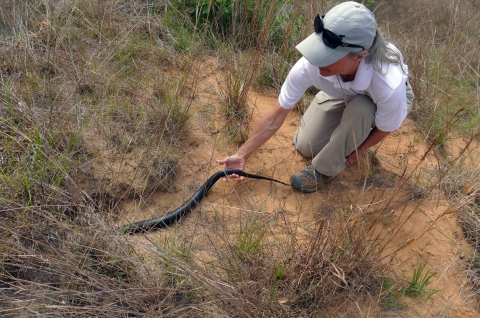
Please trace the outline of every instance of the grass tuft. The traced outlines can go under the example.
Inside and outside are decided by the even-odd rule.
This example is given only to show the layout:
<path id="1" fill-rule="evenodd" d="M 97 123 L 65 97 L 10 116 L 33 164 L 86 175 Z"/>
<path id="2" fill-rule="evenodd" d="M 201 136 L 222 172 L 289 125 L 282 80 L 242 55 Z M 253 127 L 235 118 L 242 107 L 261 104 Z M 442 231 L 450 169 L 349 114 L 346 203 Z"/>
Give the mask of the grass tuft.
<path id="1" fill-rule="evenodd" d="M 430 269 L 425 271 L 426 264 L 422 263 L 420 257 L 418 257 L 417 265 L 412 267 L 412 276 L 410 280 L 402 289 L 402 294 L 409 297 L 425 296 L 427 300 L 431 298 L 435 293 L 440 292 L 437 290 L 433 290 L 428 287 L 432 282 L 431 280 L 439 273 Z"/>

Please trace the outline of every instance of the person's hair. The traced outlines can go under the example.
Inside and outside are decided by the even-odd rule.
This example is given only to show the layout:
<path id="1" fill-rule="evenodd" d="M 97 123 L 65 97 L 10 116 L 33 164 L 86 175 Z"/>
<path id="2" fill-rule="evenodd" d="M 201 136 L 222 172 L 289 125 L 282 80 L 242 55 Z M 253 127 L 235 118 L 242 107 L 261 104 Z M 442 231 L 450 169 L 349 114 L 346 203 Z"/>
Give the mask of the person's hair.
<path id="1" fill-rule="evenodd" d="M 402 64 L 402 58 L 400 52 L 392 48 L 387 46 L 388 42 L 379 31 L 378 29 L 377 29 L 375 38 L 371 46 L 368 50 L 368 54 L 365 58 L 365 64 L 371 64 L 376 71 L 382 74 L 388 70 L 382 70 L 382 62 L 390 63 L 395 64 Z M 363 53 L 361 52 L 357 53 L 349 53 L 353 56 L 358 55 Z"/>

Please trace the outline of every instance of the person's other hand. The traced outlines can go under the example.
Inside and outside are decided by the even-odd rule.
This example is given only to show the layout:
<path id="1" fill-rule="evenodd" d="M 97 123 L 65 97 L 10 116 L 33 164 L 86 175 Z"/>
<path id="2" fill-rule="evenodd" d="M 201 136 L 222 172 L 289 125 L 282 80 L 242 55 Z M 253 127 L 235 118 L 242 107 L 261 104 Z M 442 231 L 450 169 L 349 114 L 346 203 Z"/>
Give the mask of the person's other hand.
<path id="1" fill-rule="evenodd" d="M 362 155 L 364 151 L 357 149 L 357 151 L 352 152 L 347 158 L 346 165 L 349 166 L 353 164 L 357 160 L 358 156 L 360 156 Z"/>
<path id="2" fill-rule="evenodd" d="M 222 160 L 216 160 L 217 163 L 221 165 L 225 165 L 226 170 L 227 169 L 233 169 L 244 170 L 246 165 L 246 160 L 240 156 L 236 154 L 235 155 L 229 156 Z M 228 177 L 233 178 L 240 178 L 241 181 L 245 178 L 242 176 L 240 176 L 236 174 L 232 174 Z M 228 179 L 226 177 L 222 177 L 222 180 L 225 181 Z"/>

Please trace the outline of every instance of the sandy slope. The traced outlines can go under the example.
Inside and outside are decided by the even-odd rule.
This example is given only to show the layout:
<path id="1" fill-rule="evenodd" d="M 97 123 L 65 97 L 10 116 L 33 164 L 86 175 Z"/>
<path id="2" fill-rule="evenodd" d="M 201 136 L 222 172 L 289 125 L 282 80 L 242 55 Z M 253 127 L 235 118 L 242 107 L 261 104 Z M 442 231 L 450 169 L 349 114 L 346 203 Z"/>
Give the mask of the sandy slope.
<path id="1" fill-rule="evenodd" d="M 302 195 L 291 188 L 256 180 L 218 182 L 196 211 L 182 221 L 177 231 L 182 231 L 199 246 L 209 239 L 199 226 L 212 221 L 213 215 L 234 223 L 244 217 L 264 213 L 271 214 L 280 213 L 300 231 L 307 230 L 315 221 L 316 215 L 321 214 L 326 201 L 333 200 L 335 204 L 354 204 L 367 210 L 376 205 L 389 204 L 389 215 L 382 224 L 382 233 L 388 242 L 382 261 L 390 264 L 390 276 L 399 281 L 411 277 L 412 265 L 417 265 L 417 256 L 428 263 L 426 267 L 438 272 L 430 287 L 440 291 L 426 302 L 418 298 L 403 298 L 406 308 L 399 311 L 380 311 L 383 317 L 480 317 L 476 310 L 477 302 L 471 292 L 464 270 L 463 255 L 468 253 L 469 247 L 463 238 L 462 231 L 443 194 L 435 185 L 438 177 L 435 172 L 438 162 L 433 151 L 428 152 L 429 144 L 415 129 L 413 122 L 407 118 L 401 129 L 389 136 L 374 152 L 380 164 L 369 166 L 364 159 L 337 177 L 326 190 L 314 194 Z M 128 201 L 123 207 L 122 220 L 136 221 L 160 215 L 177 207 L 194 193 L 197 187 L 216 171 L 222 169 L 214 161 L 234 151 L 236 147 L 222 137 L 222 123 L 218 116 L 217 74 L 206 72 L 202 80 L 193 106 L 195 110 L 192 120 L 192 133 L 180 165 L 178 180 L 175 192 L 157 192 L 145 199 Z M 288 181 L 290 175 L 309 163 L 294 151 L 291 141 L 301 116 L 292 112 L 279 132 L 250 158 L 246 171 Z M 271 94 L 261 94 L 251 93 L 250 100 L 254 123 L 274 102 L 276 97 Z M 97 175 L 107 170 L 100 162 L 93 165 Z M 164 234 L 156 232 L 149 235 L 153 240 L 160 240 Z M 370 308 L 364 308 L 361 312 L 369 317 Z M 200 248 L 202 255 L 208 255 L 208 250 Z M 118 172 L 123 168 L 111 166 Z M 128 166 L 124 159 L 123 166 Z"/>

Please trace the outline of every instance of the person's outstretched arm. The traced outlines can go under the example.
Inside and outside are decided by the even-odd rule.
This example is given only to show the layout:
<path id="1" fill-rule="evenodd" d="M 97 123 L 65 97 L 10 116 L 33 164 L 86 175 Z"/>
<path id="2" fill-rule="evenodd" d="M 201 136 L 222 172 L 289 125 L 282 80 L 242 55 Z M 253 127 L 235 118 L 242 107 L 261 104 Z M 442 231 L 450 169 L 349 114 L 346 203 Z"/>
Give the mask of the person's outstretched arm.
<path id="1" fill-rule="evenodd" d="M 228 156 L 222 160 L 217 160 L 218 164 L 226 165 L 226 169 L 237 169 L 244 170 L 247 160 L 253 153 L 256 150 L 274 135 L 282 125 L 290 110 L 282 108 L 277 100 L 275 104 L 259 121 L 250 134 L 247 140 L 238 150 L 234 155 Z M 233 173 L 229 178 L 238 178 L 239 176 Z M 226 177 L 222 179 L 226 182 Z M 244 178 L 240 176 L 240 180 Z"/>

